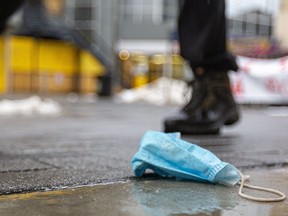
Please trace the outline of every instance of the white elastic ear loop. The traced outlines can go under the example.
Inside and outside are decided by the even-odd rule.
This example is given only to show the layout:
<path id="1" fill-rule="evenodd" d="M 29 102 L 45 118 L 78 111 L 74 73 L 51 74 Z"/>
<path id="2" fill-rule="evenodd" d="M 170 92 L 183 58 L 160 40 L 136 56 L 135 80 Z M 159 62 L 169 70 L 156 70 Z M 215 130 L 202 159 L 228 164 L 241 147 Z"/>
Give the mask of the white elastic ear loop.
<path id="1" fill-rule="evenodd" d="M 283 201 L 286 197 L 287 196 L 283 193 L 277 190 L 272 189 L 268 188 L 260 187 L 247 184 L 245 182 L 247 179 L 246 175 L 245 177 L 240 171 L 239 174 L 241 179 L 239 183 L 240 184 L 239 193 L 238 191 L 239 196 L 240 196 L 249 200 L 251 200 L 261 202 L 274 202 Z M 275 198 L 266 198 L 256 197 L 244 194 L 242 191 L 243 191 L 243 187 L 246 187 L 255 190 L 263 191 L 275 194 L 279 196 L 281 197 Z"/>

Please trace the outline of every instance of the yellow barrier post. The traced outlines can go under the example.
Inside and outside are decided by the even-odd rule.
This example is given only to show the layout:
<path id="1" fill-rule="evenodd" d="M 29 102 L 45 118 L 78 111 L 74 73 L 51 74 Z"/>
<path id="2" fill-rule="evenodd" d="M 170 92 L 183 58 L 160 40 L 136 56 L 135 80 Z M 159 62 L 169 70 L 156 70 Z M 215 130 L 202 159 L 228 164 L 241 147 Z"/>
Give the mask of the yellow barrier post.
<path id="1" fill-rule="evenodd" d="M 13 36 L 11 39 L 12 44 L 11 55 L 11 72 L 12 72 L 11 76 L 12 78 L 11 83 L 13 92 L 31 92 L 33 89 L 33 76 L 35 72 L 37 64 L 37 58 L 36 51 L 37 47 L 35 40 L 31 37 L 17 36 Z"/>
<path id="2" fill-rule="evenodd" d="M 105 74 L 105 69 L 104 65 L 101 64 L 99 60 L 95 58 L 92 54 L 85 50 L 81 50 L 80 55 L 80 68 L 79 66 L 80 72 L 80 85 L 79 89 L 81 93 L 96 93 L 98 88 L 97 83 L 97 77 L 101 76 Z"/>
<path id="3" fill-rule="evenodd" d="M 2 94 L 6 92 L 6 82 L 7 84 L 6 77 L 6 73 L 4 69 L 4 40 L 2 36 L 0 39 L 0 93 Z"/>
<path id="4" fill-rule="evenodd" d="M 45 91 L 49 93 L 67 93 L 73 91 L 75 88 L 75 75 L 78 71 L 79 58 L 77 48 L 73 45 L 69 43 L 61 41 L 51 40 L 41 40 L 39 43 L 39 66 L 38 70 L 42 80 L 42 91 Z"/>

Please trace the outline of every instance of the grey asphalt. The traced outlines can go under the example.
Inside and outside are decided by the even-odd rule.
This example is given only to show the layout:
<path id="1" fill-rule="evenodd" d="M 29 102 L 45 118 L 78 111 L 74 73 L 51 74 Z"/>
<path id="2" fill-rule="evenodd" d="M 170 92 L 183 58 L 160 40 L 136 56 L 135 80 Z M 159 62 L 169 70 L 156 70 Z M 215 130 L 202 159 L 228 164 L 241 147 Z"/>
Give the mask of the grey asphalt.
<path id="1" fill-rule="evenodd" d="M 0 194 L 6 194 L 47 190 L 103 183 L 117 183 L 134 180 L 130 165 L 130 160 L 137 150 L 140 139 L 147 130 L 162 130 L 162 121 L 164 117 L 177 110 L 177 107 L 169 106 L 158 106 L 143 104 L 118 104 L 109 99 L 87 100 L 87 98 L 81 98 L 75 102 L 68 102 L 65 97 L 53 98 L 60 103 L 64 112 L 58 116 L 36 116 L 32 117 L 16 116 L 0 116 Z M 288 111 L 287 107 L 245 106 L 241 108 L 242 118 L 238 125 L 223 130 L 221 135 L 207 136 L 184 136 L 183 139 L 208 149 L 214 153 L 221 159 L 234 165 L 242 170 L 271 170 L 282 169 L 287 170 L 288 160 Z"/>

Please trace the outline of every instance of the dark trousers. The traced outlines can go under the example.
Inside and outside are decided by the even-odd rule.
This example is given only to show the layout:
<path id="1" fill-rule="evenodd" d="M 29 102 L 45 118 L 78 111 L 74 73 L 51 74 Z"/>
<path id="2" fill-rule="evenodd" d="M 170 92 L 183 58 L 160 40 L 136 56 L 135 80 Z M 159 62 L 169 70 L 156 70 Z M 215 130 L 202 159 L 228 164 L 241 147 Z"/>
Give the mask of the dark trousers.
<path id="1" fill-rule="evenodd" d="M 237 71 L 238 68 L 234 56 L 227 51 L 226 40 L 226 28 L 225 5 L 225 0 L 185 0 L 180 3 L 180 11 L 178 23 L 179 40 L 181 53 L 182 56 L 189 61 L 192 67 L 202 67 L 214 70 L 215 71 L 232 70 Z"/>

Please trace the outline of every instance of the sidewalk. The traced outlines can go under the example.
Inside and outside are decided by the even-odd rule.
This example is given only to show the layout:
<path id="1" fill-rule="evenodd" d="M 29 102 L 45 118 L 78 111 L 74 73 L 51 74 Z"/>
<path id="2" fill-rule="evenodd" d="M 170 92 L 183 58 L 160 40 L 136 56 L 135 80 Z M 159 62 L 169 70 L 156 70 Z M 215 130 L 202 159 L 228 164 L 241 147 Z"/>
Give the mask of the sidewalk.
<path id="1" fill-rule="evenodd" d="M 120 209 L 122 204 L 128 208 L 129 213 L 121 215 L 132 215 L 135 205 L 131 206 L 123 198 L 121 202 L 116 200 L 111 200 L 115 194 L 110 191 L 115 187 L 119 193 L 115 197 L 125 195 L 130 189 L 126 192 L 121 190 L 138 184 L 138 190 L 146 192 L 152 191 L 156 198 L 158 187 L 161 193 L 161 181 L 135 182 L 130 167 L 130 160 L 138 148 L 138 143 L 145 131 L 150 130 L 162 130 L 161 123 L 164 117 L 178 109 L 174 107 L 159 107 L 150 105 L 132 104 L 116 104 L 109 100 L 92 101 L 83 99 L 73 103 L 67 102 L 65 98 L 54 98 L 59 101 L 63 109 L 63 113 L 59 116 L 21 117 L 0 117 L 0 128 L 1 132 L 0 143 L 0 194 L 6 194 L 37 191 L 98 184 L 109 183 L 107 187 L 103 185 L 94 188 L 82 189 L 73 196 L 80 196 L 81 192 L 94 194 L 93 199 L 99 204 L 101 199 L 116 203 Z M 271 187 L 287 193 L 287 184 L 288 176 L 287 172 L 288 158 L 287 130 L 288 126 L 288 109 L 284 107 L 243 107 L 242 112 L 242 121 L 234 127 L 224 129 L 220 136 L 185 136 L 183 139 L 209 149 L 221 159 L 234 165 L 247 174 L 256 174 L 252 181 L 258 185 Z M 212 198 L 221 203 L 222 198 L 217 196 L 219 191 L 228 200 L 232 199 L 233 206 L 228 205 L 228 209 L 233 209 L 239 200 L 236 188 L 230 189 L 222 187 L 192 183 L 191 199 L 206 196 L 204 192 L 207 188 Z M 190 194 L 183 195 L 182 199 L 174 193 L 173 187 L 185 189 L 189 183 L 169 182 L 167 186 L 171 193 L 176 196 L 172 198 L 177 204 L 174 209 L 185 210 L 183 215 L 191 214 L 193 207 L 189 201 Z M 24 203 L 29 202 L 30 195 L 15 197 L 1 197 L 0 211 L 1 215 L 8 215 L 9 206 L 16 209 Z M 64 192 L 48 192 L 47 197 L 57 202 L 58 196 L 73 193 L 65 190 Z M 287 200 L 276 206 L 285 210 L 283 215 L 287 214 Z M 41 193 L 30 197 L 40 202 L 46 195 Z M 102 190 L 107 191 L 102 195 L 96 196 L 94 190 Z M 203 213 L 207 210 L 206 208 L 211 200 L 207 199 L 207 204 L 203 203 Z M 265 210 L 265 206 L 259 205 L 261 212 Z M 145 212 L 137 215 L 154 215 Z M 198 187 L 202 188 L 203 193 L 197 191 Z M 274 205 L 269 204 L 267 208 L 271 209 Z M 84 200 L 84 208 L 89 208 Z M 14 200 L 10 205 L 9 198 Z M 164 192 L 166 186 L 163 182 Z M 111 195 L 105 198 L 105 194 Z M 44 198 L 43 204 L 47 204 Z M 227 215 L 221 213 L 215 215 Z M 166 197 L 165 193 L 160 196 Z M 105 213 L 99 215 L 110 215 Z M 171 215 L 176 215 L 171 211 Z M 230 211 L 228 215 L 233 215 Z"/>
<path id="2" fill-rule="evenodd" d="M 288 210 L 288 205 L 287 198 L 284 202 L 268 203 L 263 203 L 248 201 L 243 199 L 238 196 L 238 186 L 232 187 L 227 187 L 219 185 L 204 184 L 193 182 L 183 182 L 167 180 L 147 180 L 145 181 L 130 181 L 121 183 L 91 186 L 46 192 L 37 192 L 25 194 L 20 194 L 8 195 L 0 197 L 0 210 L 1 216 L 20 216 L 27 215 L 31 216 L 38 215 L 44 216 L 63 215 L 75 216 L 84 215 L 111 216 L 171 216 L 188 216 L 192 215 L 199 216 L 210 215 L 221 216 L 287 216 Z M 262 186 L 276 188 L 287 194 L 288 190 L 287 186 L 288 172 L 286 168 L 281 170 L 250 171 L 247 173 L 251 174 L 252 182 Z M 254 192 L 248 191 L 249 194 L 255 194 Z"/>

